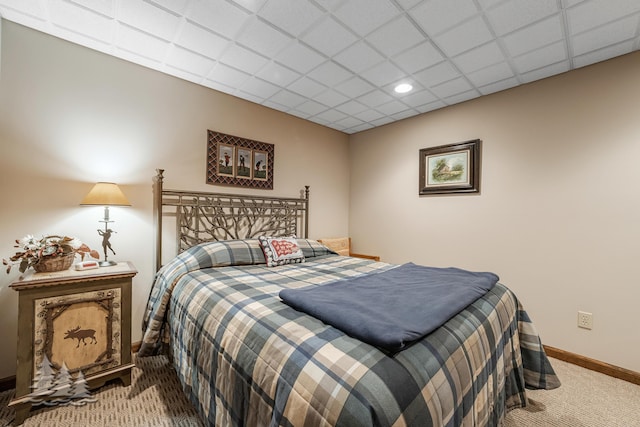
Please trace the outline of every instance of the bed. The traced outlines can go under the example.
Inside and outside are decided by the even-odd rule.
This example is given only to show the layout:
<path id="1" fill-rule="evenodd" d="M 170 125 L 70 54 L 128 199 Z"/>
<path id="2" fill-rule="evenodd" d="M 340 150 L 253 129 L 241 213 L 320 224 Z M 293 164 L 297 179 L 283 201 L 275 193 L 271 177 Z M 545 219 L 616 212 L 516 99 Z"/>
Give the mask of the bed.
<path id="1" fill-rule="evenodd" d="M 138 357 L 162 353 L 169 355 L 185 392 L 208 426 L 499 426 L 508 410 L 527 405 L 526 388 L 551 389 L 560 386 L 534 327 L 517 297 L 500 282 L 441 326 L 398 351 L 389 351 L 356 339 L 341 330 L 284 303 L 280 296 L 281 291 L 318 289 L 338 283 L 397 271 L 397 265 L 338 255 L 315 240 L 308 239 L 309 188 L 302 192 L 302 197 L 286 199 L 172 191 L 162 189 L 163 176 L 160 170 L 154 184 L 156 229 L 161 233 L 163 217 L 168 216 L 176 223 L 178 256 L 161 264 L 162 237 L 157 237 L 156 254 L 158 269 L 143 321 L 144 337 Z M 305 261 L 268 267 L 263 247 L 264 235 L 301 236 L 294 240 Z M 240 228 L 251 230 L 237 235 Z"/>

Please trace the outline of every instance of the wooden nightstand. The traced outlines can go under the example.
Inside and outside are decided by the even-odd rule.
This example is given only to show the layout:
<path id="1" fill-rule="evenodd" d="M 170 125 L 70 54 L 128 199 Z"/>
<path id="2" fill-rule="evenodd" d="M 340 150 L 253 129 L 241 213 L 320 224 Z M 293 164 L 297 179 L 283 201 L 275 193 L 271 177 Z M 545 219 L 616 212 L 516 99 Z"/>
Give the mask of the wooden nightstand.
<path id="1" fill-rule="evenodd" d="M 34 404 L 32 388 L 42 377 L 40 370 L 44 364 L 51 365 L 55 374 L 64 364 L 73 378 L 81 371 L 89 389 L 100 387 L 107 381 L 118 378 L 127 386 L 131 383 L 132 356 L 131 351 L 131 290 L 132 278 L 138 273 L 130 262 L 120 262 L 116 266 L 80 271 L 72 269 L 50 273 L 27 273 L 23 279 L 15 281 L 9 286 L 19 292 L 17 363 L 15 398 L 8 405 L 16 407 L 16 424 L 21 424 Z"/>

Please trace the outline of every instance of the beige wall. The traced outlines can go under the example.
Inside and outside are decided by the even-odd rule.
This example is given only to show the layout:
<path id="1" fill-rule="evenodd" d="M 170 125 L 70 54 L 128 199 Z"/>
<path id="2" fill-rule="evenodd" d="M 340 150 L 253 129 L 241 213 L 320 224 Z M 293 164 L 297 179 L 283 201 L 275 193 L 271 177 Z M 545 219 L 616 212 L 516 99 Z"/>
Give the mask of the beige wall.
<path id="1" fill-rule="evenodd" d="M 132 208 L 111 208 L 111 214 L 117 234 L 111 240 L 119 260 L 132 260 L 140 272 L 134 280 L 133 311 L 133 339 L 139 341 L 141 318 L 151 282 L 153 242 L 151 210 L 151 180 L 157 167 L 166 169 L 165 188 L 254 193 L 258 190 L 205 185 L 206 130 L 210 129 L 275 144 L 275 178 L 273 191 L 258 191 L 268 195 L 297 196 L 304 185 L 310 185 L 312 211 L 310 221 L 310 237 L 347 234 L 348 227 L 348 135 L 171 77 L 43 34 L 3 20 L 1 38 L 0 115 L 0 259 L 14 254 L 13 241 L 27 234 L 61 233 L 74 235 L 99 250 L 100 239 L 96 232 L 102 213 L 101 207 L 80 207 L 79 202 L 97 180 L 118 182 L 132 204 Z M 0 379 L 15 374 L 17 294 L 7 285 L 19 275 L 16 270 L 9 275 L 0 273 Z"/>
<path id="2" fill-rule="evenodd" d="M 383 260 L 396 263 L 411 261 L 434 266 L 453 266 L 498 272 L 503 282 L 516 292 L 541 333 L 543 343 L 640 372 L 640 333 L 638 329 L 640 227 L 640 52 L 351 136 L 351 176 L 350 231 L 356 251 L 381 254 Z M 418 197 L 418 149 L 475 139 L 483 140 L 481 195 Z M 577 328 L 577 310 L 593 312 L 594 328 L 590 331 Z"/>

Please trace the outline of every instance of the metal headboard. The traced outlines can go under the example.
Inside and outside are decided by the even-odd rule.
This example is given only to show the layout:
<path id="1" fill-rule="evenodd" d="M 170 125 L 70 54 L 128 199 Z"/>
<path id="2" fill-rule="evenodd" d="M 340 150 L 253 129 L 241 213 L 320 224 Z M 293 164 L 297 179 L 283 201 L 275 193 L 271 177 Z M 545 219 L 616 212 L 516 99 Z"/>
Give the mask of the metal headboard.
<path id="1" fill-rule="evenodd" d="M 309 186 L 305 186 L 304 193 L 300 198 L 288 198 L 170 190 L 163 190 L 164 169 L 156 169 L 157 174 L 154 178 L 153 192 L 154 196 L 153 210 L 155 233 L 155 264 L 156 272 L 162 265 L 162 246 L 163 216 L 174 216 L 176 223 L 176 248 L 178 253 L 190 247 L 203 242 L 234 239 L 255 238 L 262 235 L 279 236 L 287 236 L 294 235 L 308 239 L 309 203 Z"/>

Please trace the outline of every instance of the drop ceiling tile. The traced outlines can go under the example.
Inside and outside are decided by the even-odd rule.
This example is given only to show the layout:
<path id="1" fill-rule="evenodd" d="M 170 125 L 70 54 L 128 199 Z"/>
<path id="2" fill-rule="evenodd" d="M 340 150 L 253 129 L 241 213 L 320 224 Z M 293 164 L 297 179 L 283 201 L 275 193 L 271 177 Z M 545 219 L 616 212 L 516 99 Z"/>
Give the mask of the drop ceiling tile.
<path id="1" fill-rule="evenodd" d="M 326 90 L 326 87 L 315 81 L 305 76 L 297 80 L 287 88 L 299 94 L 312 99 L 320 93 Z"/>
<path id="2" fill-rule="evenodd" d="M 156 37 L 121 23 L 118 27 L 116 45 L 120 49 L 125 50 L 145 58 L 155 61 L 163 61 L 167 48 L 166 42 Z"/>
<path id="3" fill-rule="evenodd" d="M 268 63 L 268 59 L 237 44 L 230 44 L 220 58 L 219 61 L 223 63 L 231 66 L 237 69 L 242 70 L 250 74 L 254 74 L 258 71 L 265 65 Z"/>
<path id="4" fill-rule="evenodd" d="M 505 0 L 478 0 L 478 1 L 483 9 L 485 9 L 485 10 L 490 8 L 496 4 L 501 2 Z"/>
<path id="5" fill-rule="evenodd" d="M 115 19 L 115 0 L 68 0 L 71 2 L 83 7 L 90 9 L 96 12 Z M 156 3 L 163 3 L 161 2 L 156 0 Z M 185 0 L 181 0 L 182 2 L 187 1 Z"/>
<path id="6" fill-rule="evenodd" d="M 374 89 L 372 85 L 360 78 L 356 76 L 336 86 L 335 89 L 340 92 L 348 96 L 353 98 L 358 97 Z"/>
<path id="7" fill-rule="evenodd" d="M 292 43 L 282 51 L 275 57 L 275 60 L 301 73 L 305 74 L 320 64 L 325 61 L 325 57 L 297 41 Z"/>
<path id="8" fill-rule="evenodd" d="M 383 86 L 400 80 L 407 77 L 407 74 L 388 61 L 384 61 L 370 69 L 359 74 L 361 77 L 377 86 Z"/>
<path id="9" fill-rule="evenodd" d="M 226 38 L 233 39 L 251 16 L 249 13 L 232 4 L 225 1 L 193 1 L 186 14 L 187 18 L 207 28 Z"/>
<path id="10" fill-rule="evenodd" d="M 573 63 L 576 68 L 579 68 L 622 55 L 627 54 L 634 50 L 634 41 L 627 41 L 619 44 L 595 51 L 584 54 L 573 58 Z"/>
<path id="11" fill-rule="evenodd" d="M 506 60 L 506 59 L 502 51 L 496 42 L 491 42 L 482 46 L 460 55 L 454 58 L 455 63 L 463 73 L 470 73 L 475 71 Z"/>
<path id="12" fill-rule="evenodd" d="M 419 3 L 424 0 L 397 0 L 398 5 L 399 4 L 404 8 L 402 9 L 407 9 L 407 10 L 411 8 Z"/>
<path id="13" fill-rule="evenodd" d="M 380 90 L 375 90 L 364 95 L 359 97 L 358 96 L 357 100 L 365 105 L 369 107 L 376 107 L 385 103 L 392 101 L 394 98 L 390 95 Z"/>
<path id="14" fill-rule="evenodd" d="M 344 3 L 349 0 L 315 0 L 315 3 L 319 4 L 321 8 L 322 8 L 327 11 L 334 11 L 341 7 L 343 3 Z"/>
<path id="15" fill-rule="evenodd" d="M 315 96 L 314 99 L 319 102 L 330 107 L 334 107 L 337 105 L 347 102 L 349 98 L 333 90 L 329 89 Z"/>
<path id="16" fill-rule="evenodd" d="M 203 80 L 200 75 L 195 74 L 185 70 L 176 68 L 171 65 L 165 64 L 163 68 L 163 72 L 169 75 L 180 78 L 180 79 L 195 83 L 200 84 Z"/>
<path id="17" fill-rule="evenodd" d="M 323 16 L 323 12 L 311 2 L 307 1 L 275 0 L 269 0 L 259 12 L 259 16 L 270 22 L 274 25 L 282 29 L 295 37 L 297 37 Z"/>
<path id="18" fill-rule="evenodd" d="M 493 39 L 493 37 L 482 17 L 476 17 L 442 34 L 433 37 L 434 43 L 442 49 L 446 55 L 451 57 L 481 45 Z"/>
<path id="19" fill-rule="evenodd" d="M 153 3 L 158 5 L 177 14 L 184 14 L 185 10 L 189 0 L 149 0 Z M 80 0 L 84 3 L 113 3 L 113 0 L 91 0 L 88 2 L 84 0 Z"/>
<path id="20" fill-rule="evenodd" d="M 302 112 L 293 109 L 286 112 L 289 114 L 306 120 L 310 120 L 310 114 Z"/>
<path id="21" fill-rule="evenodd" d="M 327 110 L 323 112 L 316 115 L 316 117 L 329 122 L 329 123 L 333 123 L 343 119 L 347 117 L 347 115 L 336 110 L 331 109 L 333 110 Z"/>
<path id="22" fill-rule="evenodd" d="M 526 73 L 535 69 L 544 67 L 567 59 L 567 55 L 564 43 L 562 42 L 558 42 L 545 47 L 520 56 L 513 59 L 513 62 L 516 68 L 519 73 Z"/>
<path id="23" fill-rule="evenodd" d="M 202 84 L 206 85 L 205 86 L 218 91 L 221 92 L 233 95 L 237 93 L 238 91 L 236 86 L 230 86 L 214 81 L 206 79 Z"/>
<path id="24" fill-rule="evenodd" d="M 275 29 L 271 26 L 255 18 L 248 21 L 246 26 L 241 30 L 240 34 L 236 37 L 236 41 L 243 45 L 264 56 L 271 58 L 286 47 L 291 42 L 290 38 L 281 32 Z"/>
<path id="25" fill-rule="evenodd" d="M 518 80 L 514 77 L 508 79 L 489 84 L 485 86 L 478 88 L 481 94 L 486 95 L 518 86 L 519 84 Z"/>
<path id="26" fill-rule="evenodd" d="M 397 121 L 398 120 L 402 120 L 419 114 L 419 112 L 412 109 L 408 109 L 392 115 L 391 116 L 392 118 Z"/>
<path id="27" fill-rule="evenodd" d="M 115 21 L 106 16 L 94 12 L 84 8 L 73 5 L 69 3 L 60 3 L 57 8 L 52 8 L 50 13 L 51 19 L 54 24 L 76 33 L 104 42 L 112 43 L 114 38 L 115 26 Z"/>
<path id="28" fill-rule="evenodd" d="M 584 32 L 571 38 L 574 55 L 581 55 L 593 50 L 604 48 L 625 41 L 634 39 L 637 33 L 639 20 L 637 16 L 633 16 L 628 18 L 616 21 L 589 31 Z"/>
<path id="29" fill-rule="evenodd" d="M 131 26 L 168 41 L 172 40 L 177 32 L 180 21 L 179 17 L 149 3 L 139 0 L 128 0 L 120 3 L 117 16 L 118 20 Z"/>
<path id="30" fill-rule="evenodd" d="M 590 1 L 581 3 L 571 8 L 567 12 L 567 18 L 570 34 L 577 34 L 620 18 L 629 14 L 635 14 L 640 12 L 640 2 L 637 0 L 592 0 Z"/>
<path id="31" fill-rule="evenodd" d="M 555 15 L 551 17 L 507 35 L 502 40 L 509 53 L 513 56 L 517 56 L 555 42 L 561 40 L 564 36 L 562 26 L 562 21 L 559 15 Z"/>
<path id="32" fill-rule="evenodd" d="M 344 81 L 353 76 L 353 73 L 332 61 L 327 61 L 319 66 L 314 70 L 308 73 L 308 76 L 327 86 L 332 87 Z"/>
<path id="33" fill-rule="evenodd" d="M 363 111 L 367 109 L 366 106 L 356 101 L 349 101 L 336 107 L 337 110 L 349 115 L 354 115 Z"/>
<path id="34" fill-rule="evenodd" d="M 478 10 L 473 1 L 474 0 L 434 0 L 430 1 L 424 1 L 414 8 L 409 13 L 422 28 L 426 33 L 432 36 L 450 28 L 477 14 Z"/>
<path id="35" fill-rule="evenodd" d="M 426 104 L 415 109 L 421 113 L 424 113 L 446 107 L 448 105 L 441 101 L 437 101 L 429 104 Z"/>
<path id="36" fill-rule="evenodd" d="M 420 72 L 414 74 L 414 77 L 425 87 L 429 88 L 456 77 L 460 75 L 460 74 L 450 62 L 446 61 L 438 64 Z"/>
<path id="37" fill-rule="evenodd" d="M 403 97 L 403 102 L 408 105 L 412 107 L 418 107 L 421 105 L 427 104 L 438 100 L 430 91 L 426 90 L 422 90 L 414 93 L 411 93 Z"/>
<path id="38" fill-rule="evenodd" d="M 515 75 L 507 62 L 502 62 L 468 74 L 468 77 L 472 84 L 477 87 L 484 86 L 513 77 Z"/>
<path id="39" fill-rule="evenodd" d="M 176 44 L 193 51 L 199 53 L 212 59 L 217 59 L 229 43 L 228 40 L 191 22 L 186 22 L 183 27 L 175 43 Z"/>
<path id="40" fill-rule="evenodd" d="M 279 87 L 270 83 L 255 77 L 252 77 L 243 85 L 240 87 L 240 91 L 251 94 L 263 100 L 265 100 L 271 97 L 280 90 Z"/>
<path id="41" fill-rule="evenodd" d="M 368 123 L 364 123 L 362 124 L 354 127 L 347 130 L 346 132 L 350 134 L 360 132 L 373 128 L 374 126 Z"/>
<path id="42" fill-rule="evenodd" d="M 334 57 L 333 60 L 339 64 L 352 71 L 358 73 L 370 67 L 383 61 L 384 57 L 377 52 L 364 42 L 361 41 L 354 44 Z"/>
<path id="43" fill-rule="evenodd" d="M 286 90 L 281 90 L 281 91 L 272 96 L 269 100 L 280 104 L 289 108 L 293 108 L 297 105 L 299 105 L 306 101 L 306 98 L 290 91 Z"/>
<path id="44" fill-rule="evenodd" d="M 224 84 L 229 87 L 234 88 L 240 87 L 252 76 L 239 70 L 233 68 L 221 63 L 218 63 L 209 74 L 208 78 L 212 81 Z"/>
<path id="45" fill-rule="evenodd" d="M 343 50 L 356 41 L 357 37 L 331 17 L 327 17 L 316 25 L 300 38 L 312 47 L 330 57 Z"/>
<path id="46" fill-rule="evenodd" d="M 178 46 L 174 46 L 169 52 L 165 59 L 165 63 L 172 66 L 177 69 L 185 71 L 200 76 L 206 76 L 212 69 L 215 64 L 215 61 L 201 55 L 192 52 Z"/>
<path id="47" fill-rule="evenodd" d="M 444 98 L 444 102 L 450 105 L 461 103 L 468 100 L 476 98 L 480 95 L 478 91 L 474 89 L 468 91 L 454 95 Z"/>
<path id="48" fill-rule="evenodd" d="M 288 112 L 292 109 L 290 107 L 279 103 L 274 101 L 273 97 L 261 103 L 261 105 L 283 112 Z"/>
<path id="49" fill-rule="evenodd" d="M 75 44 L 77 44 L 109 55 L 113 55 L 114 53 L 113 41 L 115 37 L 115 29 L 113 37 L 109 40 L 103 41 L 93 37 L 89 37 L 74 31 L 68 30 L 62 27 L 56 26 L 55 29 L 55 37 L 70 41 Z M 117 25 L 114 20 L 112 24 L 115 28 Z"/>
<path id="50" fill-rule="evenodd" d="M 0 5 L 6 5 L 7 9 L 3 10 L 3 18 L 8 19 L 16 19 L 16 22 L 20 22 L 20 15 L 26 15 L 39 21 L 44 21 L 48 19 L 47 12 L 42 2 L 34 0 L 28 1 L 13 1 L 1 0 Z M 11 13 L 12 10 L 19 13 Z"/>
<path id="51" fill-rule="evenodd" d="M 381 105 L 376 108 L 376 110 L 386 115 L 396 114 L 409 109 L 407 105 L 397 100 L 392 100 L 392 101 Z"/>
<path id="52" fill-rule="evenodd" d="M 410 74 L 411 74 L 429 67 L 443 61 L 445 59 L 442 55 L 433 45 L 429 40 L 404 52 L 394 57 L 393 62 L 397 64 L 401 69 Z"/>
<path id="53" fill-rule="evenodd" d="M 232 0 L 233 2 L 242 7 L 254 13 L 258 12 L 265 2 L 267 0 Z"/>
<path id="54" fill-rule="evenodd" d="M 367 110 L 361 112 L 357 114 L 354 114 L 354 118 L 355 117 L 366 122 L 371 122 L 371 121 L 379 119 L 385 116 L 385 115 L 375 110 L 371 109 L 367 109 Z"/>
<path id="55" fill-rule="evenodd" d="M 286 87 L 301 76 L 300 74 L 285 67 L 275 62 L 271 62 L 261 69 L 256 75 L 262 79 L 282 87 Z"/>
<path id="56" fill-rule="evenodd" d="M 402 16 L 390 22 L 372 33 L 367 37 L 367 41 L 375 48 L 387 56 L 392 56 L 408 49 L 425 40 L 423 35 L 405 16 Z"/>
<path id="57" fill-rule="evenodd" d="M 309 117 L 308 116 L 307 120 L 324 126 L 331 127 L 331 123 L 323 119 L 313 116 Z"/>
<path id="58" fill-rule="evenodd" d="M 327 108 L 326 106 L 314 101 L 306 101 L 296 107 L 296 110 L 314 116 L 326 110 Z"/>
<path id="59" fill-rule="evenodd" d="M 431 91 L 441 99 L 451 97 L 473 89 L 469 83 L 466 79 L 462 77 L 457 78 L 430 88 Z"/>
<path id="60" fill-rule="evenodd" d="M 336 121 L 335 124 L 346 129 L 347 129 L 362 125 L 364 124 L 363 121 L 353 117 L 348 117 L 341 120 Z"/>
<path id="61" fill-rule="evenodd" d="M 387 116 L 385 116 L 381 118 L 373 121 L 370 123 L 372 124 L 376 127 L 378 126 L 382 126 L 386 124 L 388 124 L 394 121 L 391 117 Z"/>
<path id="62" fill-rule="evenodd" d="M 315 101 L 309 100 L 297 106 L 295 110 L 314 116 L 327 109 L 327 107 Z"/>
<path id="63" fill-rule="evenodd" d="M 570 65 L 569 61 L 562 61 L 548 66 L 539 68 L 529 72 L 521 74 L 520 76 L 523 82 L 523 83 L 527 83 L 538 80 L 546 78 L 554 75 L 563 73 L 570 70 Z"/>
<path id="64" fill-rule="evenodd" d="M 117 57 L 133 63 L 137 64 L 153 69 L 158 70 L 162 70 L 164 64 L 159 60 L 152 59 L 131 51 L 122 49 L 116 46 L 113 50 L 113 54 Z"/>
<path id="65" fill-rule="evenodd" d="M 334 15 L 360 36 L 364 36 L 385 23 L 389 20 L 398 15 L 400 11 L 389 0 L 350 0 L 334 12 Z"/>
<path id="66" fill-rule="evenodd" d="M 494 8 L 487 11 L 486 14 L 491 24 L 497 35 L 501 36 L 530 24 L 548 17 L 559 12 L 557 0 L 510 0 Z"/>

